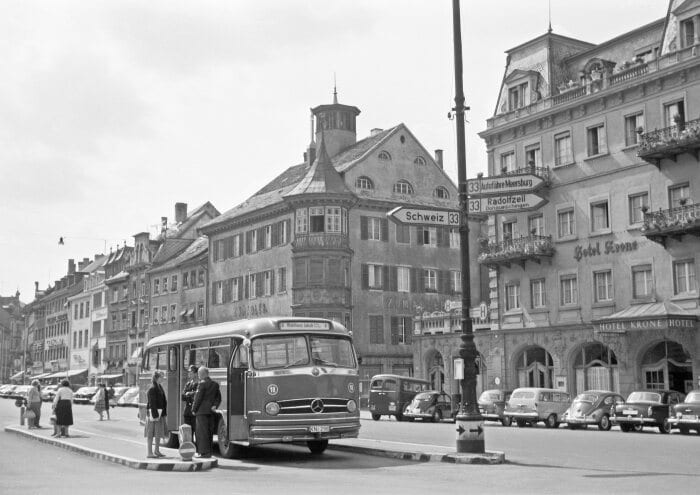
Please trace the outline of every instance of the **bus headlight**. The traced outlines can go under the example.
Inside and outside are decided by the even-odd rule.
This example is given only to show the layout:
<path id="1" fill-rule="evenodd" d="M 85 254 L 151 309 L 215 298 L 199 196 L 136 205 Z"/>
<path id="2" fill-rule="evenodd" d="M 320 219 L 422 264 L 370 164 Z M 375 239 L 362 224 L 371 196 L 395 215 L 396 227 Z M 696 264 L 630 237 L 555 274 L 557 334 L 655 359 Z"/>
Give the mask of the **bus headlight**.
<path id="1" fill-rule="evenodd" d="M 280 408 L 278 403 L 274 402 L 270 402 L 266 404 L 265 409 L 267 414 L 272 416 L 276 416 L 280 411 Z"/>
<path id="2" fill-rule="evenodd" d="M 349 400 L 347 403 L 347 408 L 348 412 L 355 412 L 357 409 L 357 405 L 355 401 L 353 400 Z"/>

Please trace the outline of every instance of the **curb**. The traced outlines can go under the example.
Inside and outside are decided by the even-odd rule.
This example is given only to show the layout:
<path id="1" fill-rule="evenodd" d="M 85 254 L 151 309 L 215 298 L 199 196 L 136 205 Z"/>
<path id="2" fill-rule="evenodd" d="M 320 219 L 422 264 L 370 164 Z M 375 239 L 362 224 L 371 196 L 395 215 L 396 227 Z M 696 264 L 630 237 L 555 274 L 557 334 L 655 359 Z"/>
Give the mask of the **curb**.
<path id="1" fill-rule="evenodd" d="M 395 459 L 406 461 L 421 462 L 441 462 L 457 464 L 501 464 L 505 463 L 505 454 L 502 452 L 487 452 L 483 454 L 450 454 L 394 450 L 379 448 L 334 443 L 328 446 L 329 449 Z"/>
<path id="2" fill-rule="evenodd" d="M 182 461 L 176 460 L 150 460 L 146 461 L 134 459 L 92 449 L 66 441 L 49 438 L 34 434 L 29 431 L 13 426 L 6 426 L 3 431 L 12 433 L 65 449 L 69 451 L 106 461 L 122 465 L 134 469 L 160 471 L 192 472 L 208 470 L 218 466 L 218 459 L 214 458 L 205 460 Z"/>

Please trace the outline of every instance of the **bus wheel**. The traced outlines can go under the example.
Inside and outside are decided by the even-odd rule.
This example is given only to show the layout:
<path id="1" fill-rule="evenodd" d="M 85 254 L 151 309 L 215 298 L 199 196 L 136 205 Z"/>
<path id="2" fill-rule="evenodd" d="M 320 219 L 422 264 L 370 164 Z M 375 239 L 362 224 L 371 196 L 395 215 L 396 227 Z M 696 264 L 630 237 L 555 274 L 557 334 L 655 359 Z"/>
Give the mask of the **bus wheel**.
<path id="1" fill-rule="evenodd" d="M 504 416 L 501 420 L 501 424 L 506 427 L 510 427 L 512 423 L 512 417 L 508 416 Z"/>
<path id="2" fill-rule="evenodd" d="M 164 445 L 164 447 L 169 448 L 178 448 L 179 446 L 179 438 L 177 434 L 177 433 L 170 431 L 168 437 L 167 441 Z"/>
<path id="3" fill-rule="evenodd" d="M 226 423 L 223 419 L 220 419 L 218 423 L 217 434 L 217 439 L 219 451 L 222 457 L 230 459 L 236 457 L 239 453 L 240 447 L 236 445 L 229 441 Z"/>
<path id="4" fill-rule="evenodd" d="M 325 451 L 328 446 L 328 439 L 324 440 L 315 440 L 307 441 L 307 445 L 311 453 L 316 455 L 321 454 Z"/>
<path id="5" fill-rule="evenodd" d="M 382 415 L 378 414 L 373 413 L 372 415 L 372 419 L 375 421 L 379 421 L 381 417 L 381 416 Z"/>

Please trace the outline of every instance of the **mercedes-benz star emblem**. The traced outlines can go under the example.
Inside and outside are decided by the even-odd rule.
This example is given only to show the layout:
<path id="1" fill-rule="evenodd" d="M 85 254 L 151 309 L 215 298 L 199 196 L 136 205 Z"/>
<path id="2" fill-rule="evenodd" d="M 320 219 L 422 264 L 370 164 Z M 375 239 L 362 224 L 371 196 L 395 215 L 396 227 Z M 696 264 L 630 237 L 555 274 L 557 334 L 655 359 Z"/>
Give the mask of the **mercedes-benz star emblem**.
<path id="1" fill-rule="evenodd" d="M 324 404 L 322 400 L 318 398 L 312 401 L 310 407 L 313 413 L 322 413 L 324 409 Z"/>

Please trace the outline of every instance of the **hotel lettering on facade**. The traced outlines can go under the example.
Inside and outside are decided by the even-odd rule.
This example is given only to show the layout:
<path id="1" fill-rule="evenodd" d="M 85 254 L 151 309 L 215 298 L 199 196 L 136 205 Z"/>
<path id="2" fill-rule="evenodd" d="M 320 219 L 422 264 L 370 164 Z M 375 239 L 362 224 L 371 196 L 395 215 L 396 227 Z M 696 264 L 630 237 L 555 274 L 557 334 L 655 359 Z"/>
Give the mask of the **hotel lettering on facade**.
<path id="1" fill-rule="evenodd" d="M 664 18 L 597 45 L 548 32 L 507 52 L 507 64 L 494 115 L 480 135 L 487 144 L 489 176 L 514 176 L 532 174 L 545 178 L 548 186 L 536 192 L 548 202 L 536 211 L 491 215 L 480 242 L 479 263 L 489 269 L 490 332 L 477 332 L 476 342 L 485 364 L 484 387 L 555 386 L 576 394 L 586 389 L 611 389 L 625 394 L 636 388 L 674 389 L 684 392 L 697 387 L 700 368 L 698 269 L 700 261 L 700 52 L 700 1 L 672 1 Z"/>

